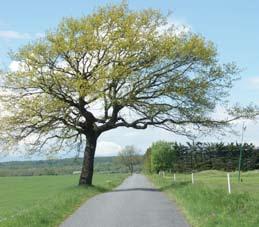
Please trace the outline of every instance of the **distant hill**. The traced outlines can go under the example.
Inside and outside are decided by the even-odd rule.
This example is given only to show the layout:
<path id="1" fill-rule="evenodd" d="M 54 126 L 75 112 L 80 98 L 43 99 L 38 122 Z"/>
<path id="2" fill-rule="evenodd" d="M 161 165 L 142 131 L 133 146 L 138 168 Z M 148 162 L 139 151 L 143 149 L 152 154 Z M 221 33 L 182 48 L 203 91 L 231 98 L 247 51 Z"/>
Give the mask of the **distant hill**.
<path id="1" fill-rule="evenodd" d="M 81 169 L 83 158 L 67 158 L 65 159 L 48 160 L 30 161 L 20 161 L 6 162 L 0 163 L 0 176 L 23 176 L 44 175 L 54 175 L 71 174 L 75 171 L 80 171 Z M 119 163 L 114 162 L 114 157 L 95 157 L 95 172 L 126 172 L 125 168 L 117 164 Z"/>

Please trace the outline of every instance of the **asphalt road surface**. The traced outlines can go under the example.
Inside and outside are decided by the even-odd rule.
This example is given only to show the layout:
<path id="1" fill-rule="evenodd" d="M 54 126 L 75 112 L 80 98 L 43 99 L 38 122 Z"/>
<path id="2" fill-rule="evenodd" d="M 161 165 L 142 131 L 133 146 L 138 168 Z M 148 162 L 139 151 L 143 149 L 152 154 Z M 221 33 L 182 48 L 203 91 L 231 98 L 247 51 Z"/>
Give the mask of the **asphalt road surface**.
<path id="1" fill-rule="evenodd" d="M 111 192 L 100 194 L 90 199 L 84 204 L 73 214 L 61 224 L 61 227 L 171 227 L 169 226 L 178 227 L 185 227 L 190 226 L 176 207 L 163 193 L 156 190 L 144 175 L 134 174 L 126 179 L 118 188 Z"/>

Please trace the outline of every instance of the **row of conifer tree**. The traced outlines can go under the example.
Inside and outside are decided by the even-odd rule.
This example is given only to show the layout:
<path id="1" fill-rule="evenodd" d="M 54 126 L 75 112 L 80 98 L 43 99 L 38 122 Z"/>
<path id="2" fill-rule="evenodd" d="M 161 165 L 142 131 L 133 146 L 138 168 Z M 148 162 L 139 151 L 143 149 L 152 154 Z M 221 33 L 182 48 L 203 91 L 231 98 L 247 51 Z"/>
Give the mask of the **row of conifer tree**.
<path id="1" fill-rule="evenodd" d="M 240 151 L 242 151 L 241 168 L 242 171 L 246 171 L 255 169 L 259 169 L 259 148 L 257 148 L 252 144 L 248 144 L 246 143 L 242 145 L 237 143 L 223 144 L 225 143 L 203 143 L 199 142 L 195 143 L 188 143 L 184 144 L 159 141 L 151 146 L 146 152 L 144 156 L 144 170 L 148 172 L 157 172 L 161 170 L 166 171 L 183 172 L 187 172 L 207 170 L 216 170 L 233 171 L 237 170 L 239 165 Z"/>

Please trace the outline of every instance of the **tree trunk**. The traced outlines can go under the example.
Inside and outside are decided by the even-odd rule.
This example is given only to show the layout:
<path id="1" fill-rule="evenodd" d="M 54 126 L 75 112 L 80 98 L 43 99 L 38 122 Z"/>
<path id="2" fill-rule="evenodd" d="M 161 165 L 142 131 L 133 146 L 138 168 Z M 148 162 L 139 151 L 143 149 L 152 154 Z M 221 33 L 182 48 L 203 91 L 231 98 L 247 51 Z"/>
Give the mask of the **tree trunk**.
<path id="1" fill-rule="evenodd" d="M 132 164 L 130 168 L 131 175 L 133 175 L 134 168 Z"/>
<path id="2" fill-rule="evenodd" d="M 84 154 L 82 169 L 79 182 L 79 185 L 92 185 L 92 181 L 94 166 L 94 159 L 96 147 L 97 139 L 97 135 L 96 137 L 95 133 L 91 133 L 93 134 L 91 135 L 86 136 L 86 144 Z"/>

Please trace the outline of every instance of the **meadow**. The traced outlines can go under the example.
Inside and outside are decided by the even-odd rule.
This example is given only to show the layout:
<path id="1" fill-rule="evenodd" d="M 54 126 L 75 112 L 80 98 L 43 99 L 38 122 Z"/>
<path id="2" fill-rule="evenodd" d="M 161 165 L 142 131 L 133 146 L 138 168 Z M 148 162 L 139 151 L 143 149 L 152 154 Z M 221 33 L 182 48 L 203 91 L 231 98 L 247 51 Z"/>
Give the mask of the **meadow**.
<path id="1" fill-rule="evenodd" d="M 93 184 L 95 185 L 91 187 L 77 186 L 79 175 L 47 176 L 38 176 L 16 177 L 0 177 L 0 226 L 9 227 L 23 226 L 30 227 L 56 226 L 59 224 L 81 204 L 89 198 L 99 193 L 108 191 L 120 184 L 127 175 L 125 174 L 95 174 Z"/>
<path id="2" fill-rule="evenodd" d="M 238 183 L 238 177 L 237 172 L 231 173 L 231 183 L 232 193 L 228 195 L 226 172 L 218 171 L 203 171 L 194 174 L 194 185 L 191 181 L 191 174 L 176 174 L 176 181 L 173 181 L 173 174 L 168 174 L 164 176 L 154 175 L 149 176 L 152 181 L 160 190 L 165 192 L 170 198 L 176 202 L 192 226 L 197 227 L 225 227 L 229 226 L 234 227 L 251 227 L 258 226 L 259 220 L 258 212 L 259 208 L 259 174 L 257 170 L 242 173 L 242 182 Z"/>

